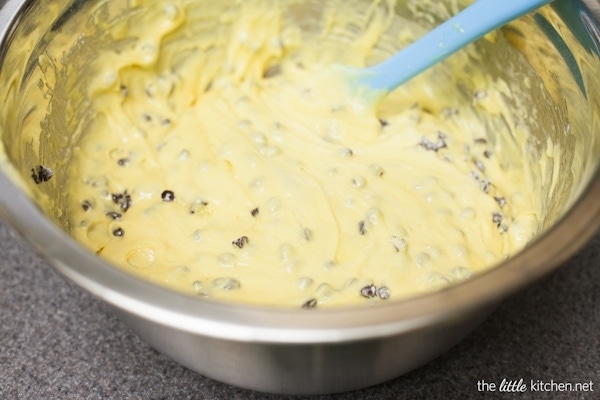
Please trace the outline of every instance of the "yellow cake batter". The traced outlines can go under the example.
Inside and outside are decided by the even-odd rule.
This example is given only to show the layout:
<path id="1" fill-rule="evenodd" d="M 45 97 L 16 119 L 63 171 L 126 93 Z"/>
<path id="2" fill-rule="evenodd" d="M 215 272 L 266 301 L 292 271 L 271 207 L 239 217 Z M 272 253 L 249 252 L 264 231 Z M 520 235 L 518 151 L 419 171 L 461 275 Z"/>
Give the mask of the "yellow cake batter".
<path id="1" fill-rule="evenodd" d="M 96 253 L 131 272 L 180 291 L 216 299 L 248 303 L 310 308 L 389 301 L 438 289 L 463 280 L 503 260 L 523 247 L 537 233 L 539 208 L 524 159 L 527 128 L 512 122 L 502 99 L 513 94 L 504 82 L 492 79 L 476 69 L 465 70 L 469 55 L 460 55 L 398 89 L 376 107 L 359 107 L 330 72 L 333 64 L 365 66 L 385 57 L 423 32 L 410 23 L 393 16 L 394 1 L 360 1 L 328 2 L 322 15 L 308 28 L 302 24 L 309 17 L 295 12 L 300 1 L 258 0 L 223 2 L 181 0 L 129 2 L 139 9 L 134 19 L 107 26 L 106 33 L 120 44 L 112 51 L 103 50 L 90 71 L 95 78 L 88 91 L 94 117 L 86 128 L 70 167 L 69 208 L 72 235 Z M 490 135 L 491 129 L 507 129 L 506 135 L 520 137 L 512 146 Z M 102 24 L 104 13 L 98 12 L 95 23 Z"/>

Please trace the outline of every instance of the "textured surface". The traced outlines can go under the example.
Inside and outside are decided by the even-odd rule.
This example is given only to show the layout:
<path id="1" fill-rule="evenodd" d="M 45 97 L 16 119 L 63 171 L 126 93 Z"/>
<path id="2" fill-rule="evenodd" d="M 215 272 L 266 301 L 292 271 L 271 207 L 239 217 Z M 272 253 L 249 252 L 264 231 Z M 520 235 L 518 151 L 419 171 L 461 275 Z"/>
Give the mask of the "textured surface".
<path id="1" fill-rule="evenodd" d="M 146 345 L 108 311 L 104 305 L 65 280 L 11 234 L 12 230 L 0 219 L 0 399 L 83 399 L 273 399 L 288 398 L 257 393 L 232 387 L 201 376 L 180 366 Z M 473 333 L 450 351 L 424 367 L 382 385 L 345 394 L 314 397 L 320 399 L 482 398 L 477 381 L 500 384 L 503 379 L 524 379 L 528 392 L 515 394 L 495 393 L 500 398 L 574 398 L 593 399 L 600 395 L 600 233 L 589 244 L 557 271 L 529 289 L 509 299 Z M 530 379 L 557 382 L 592 383 L 593 392 L 531 392 Z"/>

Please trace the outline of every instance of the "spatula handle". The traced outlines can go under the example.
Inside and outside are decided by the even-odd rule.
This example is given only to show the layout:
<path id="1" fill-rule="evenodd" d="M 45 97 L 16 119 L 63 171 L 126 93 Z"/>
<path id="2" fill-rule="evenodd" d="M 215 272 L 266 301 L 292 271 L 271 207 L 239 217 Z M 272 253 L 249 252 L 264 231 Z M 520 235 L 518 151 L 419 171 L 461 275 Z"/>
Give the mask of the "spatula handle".
<path id="1" fill-rule="evenodd" d="M 390 91 L 430 67 L 441 61 L 457 51 L 488 33 L 528 13 L 549 3 L 554 0 L 476 0 L 475 2 L 453 17 L 440 25 L 387 60 L 368 69 L 361 83 L 369 85 L 372 89 Z"/>

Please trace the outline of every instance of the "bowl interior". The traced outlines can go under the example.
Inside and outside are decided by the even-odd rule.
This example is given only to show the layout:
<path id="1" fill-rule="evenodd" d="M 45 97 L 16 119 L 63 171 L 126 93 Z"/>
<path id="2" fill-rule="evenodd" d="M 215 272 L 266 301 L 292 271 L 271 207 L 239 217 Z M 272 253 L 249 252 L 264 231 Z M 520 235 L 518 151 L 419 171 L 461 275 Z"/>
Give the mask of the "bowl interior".
<path id="1" fill-rule="evenodd" d="M 523 170 L 533 171 L 530 177 L 530 189 L 539 195 L 541 216 L 538 237 L 551 228 L 560 229 L 560 220 L 580 197 L 592 180 L 597 179 L 600 162 L 600 88 L 598 46 L 589 32 L 595 25 L 584 19 L 576 6 L 558 1 L 555 7 L 547 7 L 507 26 L 496 35 L 474 45 L 467 55 L 470 68 L 484 69 L 491 78 L 504 81 L 517 97 L 507 95 L 505 99 L 511 118 L 500 116 L 489 121 L 489 139 L 507 148 L 521 147 Z M 6 32 L 0 54 L 0 91 L 3 95 L 3 106 L 0 112 L 1 170 L 30 197 L 56 225 L 68 232 L 71 222 L 65 210 L 69 193 L 64 190 L 70 177 L 68 167 L 76 148 L 93 116 L 87 94 L 93 79 L 93 62 L 103 49 L 125 46 L 132 37 L 113 42 L 111 35 L 107 35 L 108 28 L 128 19 L 135 21 L 144 11 L 145 1 L 132 8 L 128 2 L 76 1 L 59 0 L 42 7 L 36 2 L 26 2 Z M 427 28 L 446 18 L 461 5 L 449 0 L 429 9 L 411 0 L 396 4 L 395 12 Z M 318 30 L 324 8 L 319 1 L 290 1 L 291 13 L 308 33 Z M 210 32 L 219 12 L 224 12 L 217 7 L 214 15 L 203 16 L 205 25 L 198 34 Z M 51 167 L 54 177 L 43 184 L 36 184 L 44 176 L 40 167 Z M 517 135 L 521 125 L 525 125 L 532 135 L 525 142 Z M 466 97 L 472 95 L 471 88 L 463 88 Z M 382 55 L 394 49 L 381 47 Z M 357 7 L 368 2 L 356 1 Z M 203 2 L 196 2 L 199 10 Z"/>

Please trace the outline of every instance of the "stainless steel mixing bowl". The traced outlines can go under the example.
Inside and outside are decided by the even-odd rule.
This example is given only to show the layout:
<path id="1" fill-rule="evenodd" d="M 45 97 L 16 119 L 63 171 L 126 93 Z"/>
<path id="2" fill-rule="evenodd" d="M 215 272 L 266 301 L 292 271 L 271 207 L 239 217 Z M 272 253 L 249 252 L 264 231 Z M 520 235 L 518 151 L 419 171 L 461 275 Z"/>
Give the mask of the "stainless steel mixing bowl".
<path id="1" fill-rule="evenodd" d="M 63 77 L 85 69 L 85 58 L 93 56 L 94 19 L 77 19 L 104 2 L 75 0 L 37 1 L 33 0 L 0 0 L 0 23 L 2 42 L 0 53 L 0 136 L 5 155 L 0 156 L 0 213 L 36 251 L 45 256 L 58 271 L 111 306 L 127 325 L 155 348 L 192 369 L 210 377 L 242 387 L 269 392 L 302 394 L 339 392 L 368 386 L 391 379 L 426 363 L 458 342 L 481 322 L 503 298 L 552 271 L 586 242 L 600 225 L 600 4 L 599 0 L 561 0 L 504 28 L 500 36 L 509 53 L 521 61 L 523 75 L 535 80 L 532 89 L 541 124 L 534 133 L 543 154 L 548 138 L 561 148 L 561 158 L 555 159 L 550 172 L 556 174 L 556 184 L 539 192 L 545 198 L 545 232 L 519 254 L 500 265 L 464 283 L 428 295 L 368 308 L 320 310 L 286 310 L 217 303 L 172 292 L 135 278 L 101 260 L 73 241 L 65 230 L 61 178 L 86 107 L 77 79 L 64 84 Z M 53 165 L 55 174 L 49 185 L 24 184 L 38 164 Z M 491 74 L 503 75 L 503 57 L 494 57 L 494 45 L 487 41 Z M 63 40 L 82 53 L 79 58 L 64 62 L 67 48 L 52 45 Z M 112 0 L 125 13 L 136 2 Z M 420 7 L 405 7 L 401 1 L 397 12 L 409 15 Z M 319 8 L 319 1 L 308 1 L 306 7 Z M 436 19 L 421 18 L 425 23 L 434 24 Z"/>

